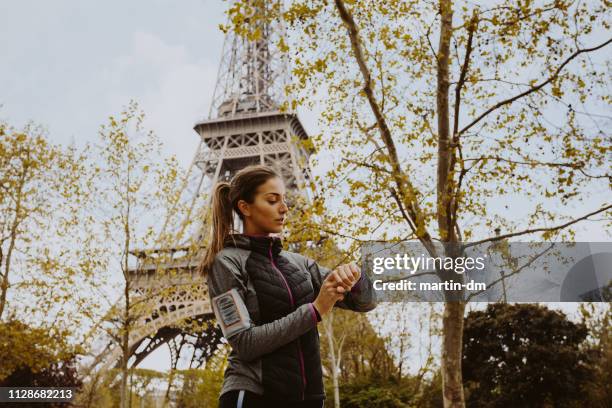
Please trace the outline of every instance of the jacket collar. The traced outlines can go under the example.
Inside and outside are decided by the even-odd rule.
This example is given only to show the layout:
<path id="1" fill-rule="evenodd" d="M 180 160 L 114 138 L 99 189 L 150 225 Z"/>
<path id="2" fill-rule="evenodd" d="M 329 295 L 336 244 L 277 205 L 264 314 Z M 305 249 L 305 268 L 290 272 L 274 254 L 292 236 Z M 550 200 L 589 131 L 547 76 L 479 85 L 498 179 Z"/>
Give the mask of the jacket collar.
<path id="1" fill-rule="evenodd" d="M 263 235 L 230 234 L 224 241 L 224 247 L 235 247 L 250 250 L 268 256 L 271 251 L 274 257 L 279 255 L 283 248 L 282 240 L 278 237 Z"/>

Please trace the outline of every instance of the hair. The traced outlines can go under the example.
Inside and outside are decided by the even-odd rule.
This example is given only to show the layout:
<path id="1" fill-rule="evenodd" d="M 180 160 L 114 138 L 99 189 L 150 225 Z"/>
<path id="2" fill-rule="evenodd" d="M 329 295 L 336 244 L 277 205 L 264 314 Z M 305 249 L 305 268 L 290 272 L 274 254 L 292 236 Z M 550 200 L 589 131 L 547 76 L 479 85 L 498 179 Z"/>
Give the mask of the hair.
<path id="1" fill-rule="evenodd" d="M 251 165 L 242 169 L 236 173 L 230 182 L 224 181 L 217 183 L 213 189 L 212 206 L 212 223 L 210 231 L 210 235 L 211 239 L 199 269 L 203 276 L 207 274 L 217 254 L 223 249 L 225 240 L 234 230 L 234 219 L 233 212 L 235 211 L 240 219 L 244 221 L 244 216 L 238 208 L 237 204 L 241 199 L 249 203 L 253 203 L 255 196 L 258 187 L 266 182 L 270 179 L 275 177 L 282 178 L 278 172 L 269 166 L 261 165 Z"/>

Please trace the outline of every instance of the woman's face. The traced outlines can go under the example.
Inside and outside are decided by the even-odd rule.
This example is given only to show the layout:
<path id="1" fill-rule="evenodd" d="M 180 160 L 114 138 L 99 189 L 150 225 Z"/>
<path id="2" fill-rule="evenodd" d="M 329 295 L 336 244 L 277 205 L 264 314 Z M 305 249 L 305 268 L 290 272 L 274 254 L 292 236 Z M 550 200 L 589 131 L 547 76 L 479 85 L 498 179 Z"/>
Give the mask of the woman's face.
<path id="1" fill-rule="evenodd" d="M 244 215 L 244 233 L 249 234 L 258 234 L 281 233 L 288 209 L 285 200 L 285 187 L 283 181 L 277 177 L 273 177 L 258 187 L 256 191 L 253 203 L 248 203 L 241 199 L 238 203 L 238 207 Z"/>

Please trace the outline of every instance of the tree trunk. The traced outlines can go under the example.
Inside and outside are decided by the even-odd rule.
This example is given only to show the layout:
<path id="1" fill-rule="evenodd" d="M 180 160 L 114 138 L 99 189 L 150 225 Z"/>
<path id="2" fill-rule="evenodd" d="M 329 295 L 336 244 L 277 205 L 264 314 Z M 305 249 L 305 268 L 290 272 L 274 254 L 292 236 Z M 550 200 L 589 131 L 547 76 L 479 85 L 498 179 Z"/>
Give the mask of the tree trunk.
<path id="1" fill-rule="evenodd" d="M 21 175 L 17 193 L 17 197 L 15 209 L 15 217 L 11 227 L 9 247 L 7 253 L 5 261 L 5 270 L 0 283 L 0 319 L 2 318 L 6 303 L 8 289 L 9 287 L 9 278 L 11 258 L 17 238 L 17 229 L 20 223 L 20 218 L 23 188 L 25 184 L 27 173 L 27 167 Z"/>
<path id="2" fill-rule="evenodd" d="M 336 360 L 335 349 L 333 338 L 334 334 L 333 329 L 333 311 L 328 314 L 325 324 L 326 331 L 330 356 L 330 361 L 332 381 L 333 386 L 334 398 L 334 408 L 340 408 L 339 392 L 338 369 L 338 365 Z"/>
<path id="3" fill-rule="evenodd" d="M 121 370 L 120 404 L 120 408 L 126 408 L 127 406 L 126 396 L 127 392 L 128 365 L 129 351 L 129 307 L 128 301 L 126 298 L 126 310 L 124 311 L 124 315 L 125 323 L 122 332 L 122 336 L 121 345 L 122 349 Z M 126 291 L 126 297 L 127 295 L 127 290 Z"/>
<path id="4" fill-rule="evenodd" d="M 165 408 L 169 406 L 168 405 L 170 400 L 170 394 L 174 379 L 176 368 L 174 365 L 170 370 L 169 375 L 168 383 L 164 397 L 163 404 L 161 405 Z"/>
<path id="5" fill-rule="evenodd" d="M 122 262 L 122 266 L 124 278 L 124 295 L 125 299 L 124 320 L 124 324 L 122 336 L 122 355 L 123 353 L 121 372 L 122 370 L 121 391 L 121 408 L 126 408 L 127 399 L 127 383 L 128 371 L 129 347 L 129 337 L 131 326 L 130 284 L 129 269 L 129 256 L 131 243 L 130 238 L 131 229 L 130 228 L 130 208 L 131 210 L 130 201 L 131 176 L 130 171 L 131 167 L 128 158 L 128 163 L 126 171 L 126 191 L 125 195 L 126 205 L 126 210 L 123 227 L 124 227 L 124 250 Z"/>
<path id="6" fill-rule="evenodd" d="M 452 32 L 452 0 L 440 0 L 439 6 L 441 17 L 440 37 L 437 58 L 437 86 L 436 95 L 438 130 L 438 152 L 437 175 L 437 219 L 439 232 L 441 240 L 445 242 L 452 241 L 454 237 L 450 213 L 450 198 L 449 183 L 453 183 L 450 166 L 452 151 L 451 147 L 449 121 L 449 76 L 450 54 L 450 43 Z"/>
<path id="7" fill-rule="evenodd" d="M 439 45 L 437 59 L 437 95 L 438 139 L 437 194 L 437 220 L 440 237 L 443 242 L 456 242 L 450 204 L 453 191 L 453 176 L 451 166 L 453 151 L 450 135 L 449 85 L 450 45 L 452 33 L 452 25 L 453 7 L 452 0 L 439 0 L 439 7 L 441 19 Z M 461 408 L 465 407 L 461 369 L 463 326 L 465 303 L 461 301 L 447 299 L 443 319 L 442 368 L 444 408 Z"/>
<path id="8" fill-rule="evenodd" d="M 462 354 L 463 318 L 464 318 L 465 302 L 446 302 L 443 317 L 442 371 L 443 389 L 443 399 L 445 408 L 465 408 L 461 368 Z"/>

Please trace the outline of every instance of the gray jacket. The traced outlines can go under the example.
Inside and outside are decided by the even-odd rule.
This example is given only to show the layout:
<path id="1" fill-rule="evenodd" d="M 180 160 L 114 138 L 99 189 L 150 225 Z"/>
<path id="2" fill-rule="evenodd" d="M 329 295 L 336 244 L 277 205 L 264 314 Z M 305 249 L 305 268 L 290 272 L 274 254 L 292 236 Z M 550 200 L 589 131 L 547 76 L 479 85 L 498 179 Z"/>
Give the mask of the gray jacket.
<path id="1" fill-rule="evenodd" d="M 233 390 L 246 390 L 262 395 L 272 395 L 291 400 L 320 399 L 326 397 L 323 390 L 317 326 L 319 319 L 312 304 L 320 289 L 323 280 L 330 270 L 299 254 L 282 250 L 282 244 L 279 238 L 234 234 L 226 240 L 224 249 L 218 253 L 207 277 L 210 298 L 217 321 L 232 349 L 229 358 L 221 394 Z M 337 307 L 366 313 L 375 307 L 375 292 L 368 277 L 362 273 L 362 277 L 343 301 L 336 303 Z"/>

